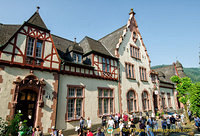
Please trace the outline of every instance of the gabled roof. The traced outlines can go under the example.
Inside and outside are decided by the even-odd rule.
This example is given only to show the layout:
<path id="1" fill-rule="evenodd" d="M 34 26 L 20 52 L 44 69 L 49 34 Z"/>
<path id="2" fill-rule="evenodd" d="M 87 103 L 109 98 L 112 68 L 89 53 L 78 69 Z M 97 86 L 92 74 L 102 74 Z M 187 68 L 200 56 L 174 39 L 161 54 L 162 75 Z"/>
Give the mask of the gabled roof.
<path id="1" fill-rule="evenodd" d="M 172 81 L 170 79 L 172 76 L 177 75 L 177 71 L 178 72 L 178 76 L 183 77 L 185 77 L 186 76 L 183 70 L 182 64 L 178 61 L 177 62 L 171 65 L 163 66 L 164 67 L 153 69 L 158 72 L 158 76 L 160 81 L 168 82 L 172 83 Z"/>
<path id="2" fill-rule="evenodd" d="M 45 29 L 48 30 L 46 26 L 38 12 L 36 12 L 29 18 L 30 19 L 26 22 L 34 25 Z"/>
<path id="3" fill-rule="evenodd" d="M 106 48 L 102 43 L 98 41 L 86 36 L 80 43 L 80 45 L 83 49 L 85 55 L 86 54 L 93 51 L 95 52 L 99 52 L 98 53 L 112 57 L 114 56 L 106 49 Z"/>
<path id="4" fill-rule="evenodd" d="M 22 25 L 14 25 L 4 24 L 0 24 L 0 45 L 2 45 L 6 44 L 6 43 L 14 34 L 21 26 Z"/>
<path id="5" fill-rule="evenodd" d="M 100 39 L 98 40 L 104 45 L 105 45 L 107 49 L 111 52 L 114 57 L 115 55 L 115 49 L 117 44 L 118 44 L 120 37 L 121 35 L 122 37 L 123 31 L 126 27 L 126 25 L 123 26 L 111 33 L 107 35 Z"/>
<path id="6" fill-rule="evenodd" d="M 83 48 L 81 46 L 80 47 L 78 43 L 74 43 L 74 45 L 69 46 L 68 51 L 69 52 L 73 51 L 78 53 L 83 54 L 84 52 L 83 53 Z"/>
<path id="7" fill-rule="evenodd" d="M 75 43 L 74 42 L 64 38 L 51 34 L 54 44 L 57 50 L 60 57 L 60 58 L 65 60 L 66 58 L 66 52 L 70 45 L 74 45 Z"/>

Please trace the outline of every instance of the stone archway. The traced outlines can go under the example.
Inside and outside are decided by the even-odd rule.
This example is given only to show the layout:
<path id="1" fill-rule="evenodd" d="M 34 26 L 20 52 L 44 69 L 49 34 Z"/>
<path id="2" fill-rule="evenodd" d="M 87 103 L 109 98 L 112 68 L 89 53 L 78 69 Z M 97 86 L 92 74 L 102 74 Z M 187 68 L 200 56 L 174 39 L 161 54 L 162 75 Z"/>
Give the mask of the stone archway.
<path id="1" fill-rule="evenodd" d="M 40 126 L 41 130 L 42 128 L 41 117 L 43 116 L 42 109 L 43 105 L 44 107 L 43 97 L 45 90 L 43 89 L 46 84 L 45 83 L 44 79 L 39 79 L 34 75 L 32 71 L 31 71 L 29 75 L 28 75 L 23 79 L 22 79 L 18 76 L 14 82 L 13 80 L 14 88 L 12 95 L 12 100 L 10 104 L 8 105 L 12 105 L 10 107 L 10 118 L 12 118 L 18 109 L 21 101 L 20 101 L 22 93 L 25 93 L 25 98 L 26 102 L 29 98 L 27 98 L 28 93 L 30 93 L 30 97 L 31 96 L 35 94 L 36 95 L 35 106 L 35 110 L 33 116 L 34 114 L 34 120 L 33 118 L 34 123 L 32 123 L 33 125 L 33 127 Z M 24 100 L 23 98 L 22 100 Z M 28 108 L 27 106 L 26 108 Z"/>

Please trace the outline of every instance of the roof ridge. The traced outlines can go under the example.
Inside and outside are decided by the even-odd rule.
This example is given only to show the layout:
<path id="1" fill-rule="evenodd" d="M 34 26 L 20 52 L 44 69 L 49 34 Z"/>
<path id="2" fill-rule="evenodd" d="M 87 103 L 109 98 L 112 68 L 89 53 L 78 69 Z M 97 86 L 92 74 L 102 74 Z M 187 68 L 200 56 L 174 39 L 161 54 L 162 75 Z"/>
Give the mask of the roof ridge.
<path id="1" fill-rule="evenodd" d="M 68 39 L 58 36 L 54 34 L 51 34 L 51 35 L 62 39 L 65 40 L 69 41 L 74 43 L 75 42 Z"/>
<path id="2" fill-rule="evenodd" d="M 0 25 L 13 26 L 21 26 L 23 24 L 6 24 L 0 23 Z"/>
<path id="3" fill-rule="evenodd" d="M 109 35 L 110 35 L 118 31 L 124 27 L 128 25 L 126 24 L 121 27 L 106 35 L 98 40 L 99 41 L 108 36 Z"/>

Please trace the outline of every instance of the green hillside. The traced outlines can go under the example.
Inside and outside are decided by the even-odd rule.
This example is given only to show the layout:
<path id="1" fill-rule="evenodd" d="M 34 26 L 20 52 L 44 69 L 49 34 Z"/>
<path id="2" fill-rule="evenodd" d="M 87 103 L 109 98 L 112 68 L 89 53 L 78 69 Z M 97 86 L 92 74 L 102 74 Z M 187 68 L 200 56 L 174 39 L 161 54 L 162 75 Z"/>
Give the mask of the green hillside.
<path id="1" fill-rule="evenodd" d="M 190 77 L 193 82 L 200 82 L 200 68 L 183 68 L 185 73 L 188 77 Z M 168 65 L 158 65 L 156 66 L 152 66 L 151 68 L 153 69 L 160 68 Z"/>
<path id="2" fill-rule="evenodd" d="M 184 68 L 184 71 L 187 76 L 190 77 L 193 82 L 200 82 L 200 68 Z"/>

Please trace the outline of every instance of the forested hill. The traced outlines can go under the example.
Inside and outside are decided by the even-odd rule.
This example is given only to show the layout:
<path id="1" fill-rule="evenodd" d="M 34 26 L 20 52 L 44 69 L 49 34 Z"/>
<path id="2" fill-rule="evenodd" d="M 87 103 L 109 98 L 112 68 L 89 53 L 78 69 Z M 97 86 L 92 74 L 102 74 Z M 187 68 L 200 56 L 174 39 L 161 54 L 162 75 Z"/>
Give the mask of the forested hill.
<path id="1" fill-rule="evenodd" d="M 200 68 L 183 68 L 185 73 L 188 77 L 190 77 L 193 82 L 200 82 Z M 156 65 L 158 66 L 153 66 L 150 68 L 154 69 L 164 67 L 169 65 Z"/>

